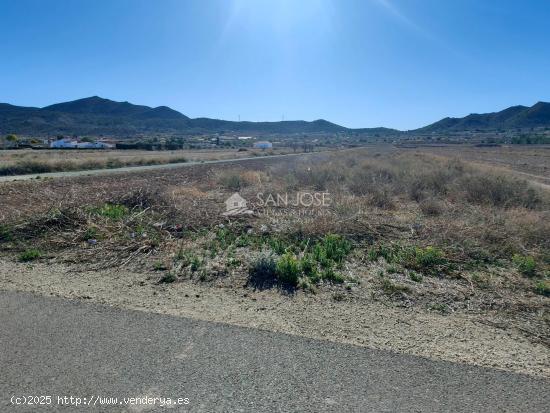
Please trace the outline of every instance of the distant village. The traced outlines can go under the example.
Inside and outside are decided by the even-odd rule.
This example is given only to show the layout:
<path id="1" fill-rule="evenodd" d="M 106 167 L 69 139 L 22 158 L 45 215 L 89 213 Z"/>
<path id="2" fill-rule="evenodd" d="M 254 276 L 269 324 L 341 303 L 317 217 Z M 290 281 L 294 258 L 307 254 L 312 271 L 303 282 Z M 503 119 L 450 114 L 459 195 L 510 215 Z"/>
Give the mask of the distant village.
<path id="1" fill-rule="evenodd" d="M 156 150 L 198 149 L 233 148 L 247 148 L 265 150 L 274 148 L 274 142 L 263 140 L 249 136 L 215 136 L 177 137 L 129 138 L 110 138 L 102 137 L 96 138 L 72 136 L 73 137 L 60 136 L 47 138 L 25 137 L 10 134 L 0 138 L 0 149 L 22 149 L 26 148 L 37 149 L 93 149 L 98 150 L 121 149 Z M 278 146 L 290 146 L 287 142 Z"/>

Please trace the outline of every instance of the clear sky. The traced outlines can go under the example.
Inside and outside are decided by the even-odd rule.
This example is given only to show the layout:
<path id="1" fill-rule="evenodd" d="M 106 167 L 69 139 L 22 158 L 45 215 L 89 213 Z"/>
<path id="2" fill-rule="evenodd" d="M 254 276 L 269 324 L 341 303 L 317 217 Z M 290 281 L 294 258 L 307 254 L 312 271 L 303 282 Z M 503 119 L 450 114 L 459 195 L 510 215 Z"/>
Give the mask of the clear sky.
<path id="1" fill-rule="evenodd" d="M 40 106 L 95 95 L 111 99 L 153 106 L 167 105 L 191 117 L 212 117 L 233 120 L 279 120 L 323 118 L 350 127 L 385 126 L 406 129 L 416 128 L 448 116 L 463 116 L 470 113 L 496 111 L 515 104 L 531 105 L 540 100 L 550 100 L 550 3 L 545 0 L 276 0 L 58 0 L 0 0 L 0 101 L 24 106 Z"/>

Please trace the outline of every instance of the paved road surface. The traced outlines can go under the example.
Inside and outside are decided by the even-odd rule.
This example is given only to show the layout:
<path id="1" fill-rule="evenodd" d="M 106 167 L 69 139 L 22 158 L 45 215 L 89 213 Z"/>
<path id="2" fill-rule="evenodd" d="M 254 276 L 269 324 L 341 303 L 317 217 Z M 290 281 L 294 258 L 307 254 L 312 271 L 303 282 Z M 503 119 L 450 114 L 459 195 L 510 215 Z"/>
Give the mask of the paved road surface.
<path id="1" fill-rule="evenodd" d="M 23 293 L 0 292 L 0 411 L 11 412 L 43 411 L 115 411 L 272 412 L 276 411 L 295 412 L 544 412 L 550 405 L 550 382 L 505 372 L 444 362 L 437 362 L 415 357 L 219 324 L 93 305 L 86 302 L 41 297 Z M 83 407 L 74 408 L 54 406 L 40 409 L 10 405 L 10 397 L 35 394 L 89 398 L 96 395 L 121 397 L 146 396 L 189 398 L 190 405 L 169 409 L 149 406 Z"/>

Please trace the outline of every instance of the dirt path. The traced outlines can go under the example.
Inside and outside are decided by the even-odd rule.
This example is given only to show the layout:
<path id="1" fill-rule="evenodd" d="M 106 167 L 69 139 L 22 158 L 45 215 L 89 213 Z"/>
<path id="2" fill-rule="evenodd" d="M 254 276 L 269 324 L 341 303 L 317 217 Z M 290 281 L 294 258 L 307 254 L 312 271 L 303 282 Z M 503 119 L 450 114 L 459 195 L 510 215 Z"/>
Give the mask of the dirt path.
<path id="1" fill-rule="evenodd" d="M 58 172 L 8 176 L 4 176 L 0 177 L 0 182 L 6 182 L 37 179 L 86 176 L 109 175 L 120 173 L 137 172 L 188 167 L 207 164 L 234 163 L 253 160 L 278 158 L 307 155 L 310 153 L 299 153 L 293 154 L 271 155 L 263 157 L 243 157 L 239 158 L 205 161 L 198 161 L 152 165 L 124 167 L 111 169 L 102 169 L 75 171 Z"/>

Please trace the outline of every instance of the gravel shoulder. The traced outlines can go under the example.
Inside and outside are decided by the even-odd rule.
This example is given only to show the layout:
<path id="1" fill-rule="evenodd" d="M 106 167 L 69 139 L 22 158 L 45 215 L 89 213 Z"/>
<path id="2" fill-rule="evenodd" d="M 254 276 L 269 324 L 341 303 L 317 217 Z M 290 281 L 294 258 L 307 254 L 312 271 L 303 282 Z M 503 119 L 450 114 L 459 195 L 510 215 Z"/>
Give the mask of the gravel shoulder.
<path id="1" fill-rule="evenodd" d="M 532 341 L 515 329 L 504 329 L 492 324 L 487 316 L 456 313 L 445 315 L 413 308 L 403 308 L 374 301 L 334 300 L 330 293 L 308 294 L 301 292 L 291 295 L 285 295 L 276 290 L 256 291 L 201 284 L 192 280 L 168 285 L 151 284 L 151 275 L 122 269 L 95 271 L 76 271 L 65 265 L 50 263 L 21 264 L 0 257 L 0 290 L 22 291 L 88 301 L 127 309 L 166 314 L 253 328 L 414 355 L 436 360 L 464 363 L 510 371 L 546 378 L 550 378 L 550 351 L 545 345 Z"/>

